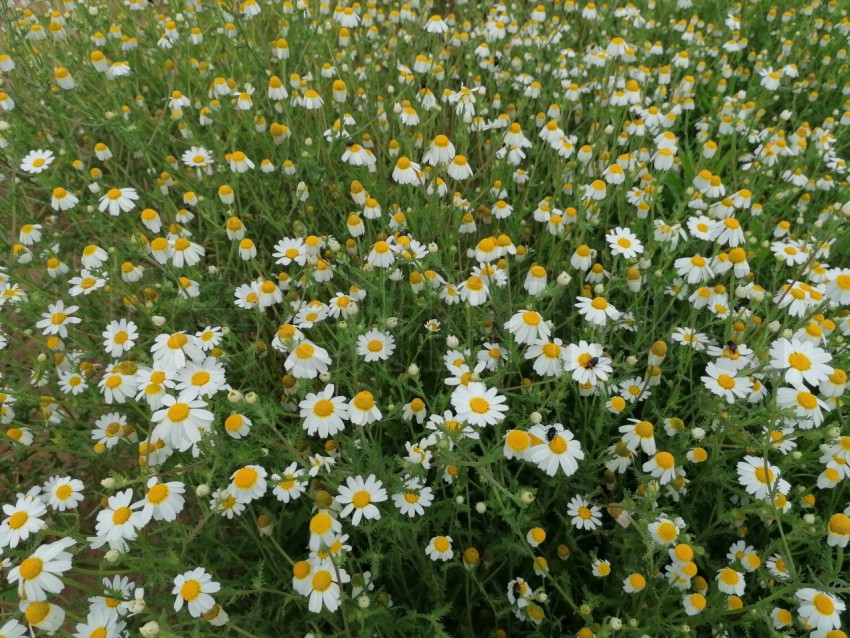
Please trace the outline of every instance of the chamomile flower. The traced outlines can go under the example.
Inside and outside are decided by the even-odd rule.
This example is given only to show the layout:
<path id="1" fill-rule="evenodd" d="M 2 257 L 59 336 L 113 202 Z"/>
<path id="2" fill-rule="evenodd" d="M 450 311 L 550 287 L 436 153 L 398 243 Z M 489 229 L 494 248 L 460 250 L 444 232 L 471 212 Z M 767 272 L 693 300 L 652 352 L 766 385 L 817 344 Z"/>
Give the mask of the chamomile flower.
<path id="1" fill-rule="evenodd" d="M 154 412 L 151 418 L 154 426 L 150 436 L 154 439 L 161 439 L 176 450 L 185 451 L 189 449 L 200 441 L 204 432 L 208 431 L 214 418 L 213 413 L 206 409 L 208 404 L 203 400 L 176 398 L 166 394 L 161 400 L 162 408 Z"/>
<path id="2" fill-rule="evenodd" d="M 643 245 L 634 234 L 631 230 L 627 228 L 617 227 L 606 235 L 606 241 L 608 242 L 612 255 L 621 256 L 627 259 L 631 259 L 644 252 Z"/>
<path id="3" fill-rule="evenodd" d="M 458 419 L 473 426 L 483 427 L 503 421 L 508 408 L 505 397 L 499 394 L 495 388 L 487 388 L 485 384 L 478 382 L 470 382 L 467 386 L 460 385 L 452 392 L 451 401 Z"/>
<path id="4" fill-rule="evenodd" d="M 599 344 L 591 343 L 582 340 L 577 344 L 570 344 L 567 348 L 564 365 L 566 371 L 571 372 L 572 377 L 578 384 L 595 386 L 600 381 L 608 380 L 608 374 L 612 372 L 611 360 L 603 354 L 602 348 Z"/>
<path id="5" fill-rule="evenodd" d="M 7 547 L 13 549 L 46 526 L 46 522 L 41 518 L 46 514 L 47 509 L 41 500 L 29 497 L 19 497 L 14 505 L 6 504 L 2 508 L 5 517 L 0 526 L 0 548 Z"/>
<path id="6" fill-rule="evenodd" d="M 803 387 L 782 387 L 777 389 L 776 401 L 778 406 L 783 409 L 792 411 L 797 418 L 796 427 L 807 429 L 820 426 L 824 418 L 824 412 L 831 409 L 827 403 Z"/>
<path id="7" fill-rule="evenodd" d="M 527 345 L 532 345 L 535 341 L 547 339 L 551 333 L 549 328 L 543 318 L 538 312 L 531 310 L 521 310 L 512 316 L 510 320 L 505 323 L 504 327 L 512 335 L 517 343 Z"/>
<path id="8" fill-rule="evenodd" d="M 102 333 L 103 340 L 103 346 L 106 354 L 114 358 L 119 358 L 132 349 L 136 342 L 139 336 L 138 330 L 135 323 L 122 318 L 121 320 L 114 320 L 108 324 Z"/>
<path id="9" fill-rule="evenodd" d="M 265 494 L 267 487 L 265 479 L 267 475 L 266 469 L 259 465 L 246 465 L 235 471 L 231 476 L 231 482 L 227 489 L 230 494 L 240 503 L 249 503 L 260 498 Z"/>
<path id="10" fill-rule="evenodd" d="M 622 433 L 621 439 L 629 450 L 633 452 L 640 448 L 648 455 L 654 455 L 656 452 L 655 429 L 652 422 L 645 420 L 632 419 L 628 420 L 632 423 L 620 427 L 618 431 Z"/>
<path id="11" fill-rule="evenodd" d="M 676 465 L 675 458 L 671 453 L 664 451 L 658 451 L 650 460 L 645 462 L 642 466 L 643 471 L 648 473 L 658 480 L 661 485 L 665 485 L 671 482 L 675 478 L 676 472 Z"/>
<path id="12" fill-rule="evenodd" d="M 344 506 L 340 513 L 341 517 L 352 516 L 352 522 L 355 526 L 359 525 L 362 518 L 369 520 L 380 520 L 380 512 L 374 503 L 379 503 L 387 500 L 388 496 L 380 481 L 376 480 L 375 475 L 369 475 L 365 480 L 360 476 L 346 478 L 346 485 L 339 487 L 337 502 Z"/>
<path id="13" fill-rule="evenodd" d="M 563 373 L 565 361 L 568 352 L 560 339 L 556 338 L 550 341 L 542 340 L 538 340 L 529 347 L 524 356 L 526 360 L 534 359 L 533 369 L 538 375 L 545 376 L 559 376 Z"/>
<path id="14" fill-rule="evenodd" d="M 18 583 L 19 596 L 30 602 L 38 602 L 47 600 L 47 594 L 59 594 L 64 588 L 64 584 L 59 577 L 65 572 L 71 569 L 71 554 L 66 551 L 76 543 L 72 538 L 63 538 L 52 543 L 43 544 L 19 564 L 11 569 L 8 574 L 8 581 L 13 584 Z"/>
<path id="15" fill-rule="evenodd" d="M 55 303 L 48 305 L 47 312 L 42 314 L 43 319 L 35 323 L 36 327 L 42 329 L 43 335 L 56 335 L 62 338 L 68 338 L 68 326 L 81 323 L 82 320 L 72 314 L 79 310 L 79 306 L 65 306 L 63 301 L 60 300 Z"/>
<path id="16" fill-rule="evenodd" d="M 303 267 L 306 263 L 308 255 L 303 238 L 285 238 L 278 242 L 274 247 L 273 257 L 275 257 L 277 264 L 287 266 L 293 263 Z"/>
<path id="17" fill-rule="evenodd" d="M 43 498 L 48 506 L 53 510 L 61 512 L 76 509 L 84 499 L 82 492 L 84 488 L 83 482 L 68 476 L 53 476 L 46 481 L 43 487 Z"/>
<path id="18" fill-rule="evenodd" d="M 366 362 L 385 361 L 392 355 L 395 350 L 395 339 L 387 332 L 376 329 L 372 329 L 363 334 L 358 337 L 357 346 L 357 353 L 364 358 Z"/>
<path id="19" fill-rule="evenodd" d="M 601 510 L 599 507 L 592 505 L 586 500 L 579 496 L 575 496 L 568 502 L 567 514 L 570 518 L 571 524 L 578 529 L 582 530 L 591 531 L 602 525 L 601 514 Z"/>
<path id="20" fill-rule="evenodd" d="M 113 188 L 101 197 L 98 207 L 99 212 L 106 212 L 113 217 L 117 217 L 123 212 L 130 212 L 135 206 L 135 202 L 140 198 L 135 188 Z"/>
<path id="21" fill-rule="evenodd" d="M 805 625 L 821 632 L 826 632 L 832 629 L 840 629 L 841 621 L 840 615 L 845 609 L 845 603 L 832 594 L 819 591 L 813 588 L 803 588 L 796 591 L 795 595 L 799 601 L 798 616 Z"/>
<path id="22" fill-rule="evenodd" d="M 760 500 L 767 500 L 773 492 L 786 494 L 790 488 L 789 484 L 780 478 L 780 471 L 778 467 L 771 465 L 764 459 L 759 457 L 748 455 L 737 466 L 738 479 L 741 486 L 745 489 L 747 493 Z"/>
<path id="23" fill-rule="evenodd" d="M 107 506 L 97 513 L 96 537 L 89 539 L 92 548 L 97 549 L 105 545 L 124 554 L 128 551 L 127 541 L 134 541 L 137 537 L 138 531 L 146 525 L 146 519 L 140 511 L 141 502 L 133 503 L 133 493 L 131 488 L 117 493 L 108 498 Z"/>
<path id="24" fill-rule="evenodd" d="M 413 477 L 405 480 L 403 487 L 401 491 L 392 495 L 392 502 L 402 515 L 412 518 L 416 516 L 424 515 L 425 509 L 433 503 L 434 497 L 433 490 L 429 487 L 424 485 L 421 479 Z"/>
<path id="25" fill-rule="evenodd" d="M 196 146 L 192 146 L 191 148 L 183 153 L 181 157 L 182 160 L 185 165 L 194 168 L 207 168 L 213 166 L 214 160 L 211 152 L 202 147 Z"/>
<path id="26" fill-rule="evenodd" d="M 603 297 L 599 296 L 592 299 L 587 297 L 577 297 L 577 306 L 579 314 L 592 324 L 599 326 L 605 326 L 609 320 L 614 321 L 618 320 L 621 313 Z"/>
<path id="27" fill-rule="evenodd" d="M 203 362 L 197 363 L 190 361 L 173 377 L 176 391 L 185 399 L 208 398 L 229 387 L 226 382 L 224 367 L 215 357 L 207 357 Z"/>
<path id="28" fill-rule="evenodd" d="M 39 150 L 30 151 L 21 161 L 20 168 L 27 173 L 32 174 L 38 174 L 46 170 L 52 164 L 55 159 L 53 152 L 49 150 Z"/>
<path id="29" fill-rule="evenodd" d="M 273 473 L 270 478 L 274 484 L 272 492 L 277 499 L 283 503 L 288 503 L 297 499 L 307 490 L 307 485 L 301 478 L 304 474 L 304 470 L 298 467 L 297 463 L 292 463 L 279 474 Z"/>
<path id="30" fill-rule="evenodd" d="M 379 421 L 383 417 L 376 404 L 374 396 L 371 392 L 364 390 L 355 395 L 348 404 L 349 419 L 355 425 L 362 426 Z"/>
<path id="31" fill-rule="evenodd" d="M 804 382 L 816 387 L 833 373 L 833 368 L 827 364 L 832 360 L 832 355 L 808 341 L 780 338 L 772 343 L 769 353 L 771 358 L 770 365 L 777 370 L 784 371 L 784 377 L 787 382 L 795 386 L 801 386 Z"/>
<path id="32" fill-rule="evenodd" d="M 320 613 L 324 607 L 330 612 L 335 612 L 341 604 L 341 589 L 340 584 L 350 582 L 350 577 L 345 570 L 322 564 L 311 575 L 309 584 L 304 589 L 304 594 L 309 597 L 308 609 L 314 613 Z"/>
<path id="33" fill-rule="evenodd" d="M 159 482 L 158 477 L 151 477 L 146 484 L 146 490 L 144 499 L 134 504 L 134 506 L 141 505 L 141 515 L 145 525 L 152 519 L 167 522 L 174 521 L 183 508 L 185 503 L 183 495 L 185 491 L 185 485 L 179 481 Z"/>
<path id="34" fill-rule="evenodd" d="M 334 385 L 330 384 L 318 393 L 308 393 L 304 400 L 299 403 L 300 415 L 304 420 L 302 424 L 308 435 L 326 438 L 334 436 L 345 428 L 345 422 L 349 417 L 349 411 L 346 398 L 342 396 L 334 396 Z"/>
<path id="35" fill-rule="evenodd" d="M 735 370 L 721 368 L 711 362 L 706 365 L 706 371 L 707 375 L 701 377 L 703 384 L 713 393 L 724 398 L 730 404 L 741 398 L 746 398 L 752 389 L 753 383 L 748 377 L 739 377 Z"/>
<path id="36" fill-rule="evenodd" d="M 706 597 L 699 593 L 693 593 L 685 596 L 683 600 L 683 604 L 685 612 L 688 616 L 694 616 L 705 610 L 707 603 Z"/>
<path id="37" fill-rule="evenodd" d="M 643 590 L 646 586 L 646 578 L 641 574 L 636 572 L 629 575 L 623 582 L 623 590 L 627 593 L 637 593 Z"/>
<path id="38" fill-rule="evenodd" d="M 559 469 L 567 476 L 573 475 L 578 469 L 578 461 L 586 458 L 581 443 L 576 439 L 571 431 L 564 429 L 563 425 L 558 422 L 548 426 L 536 425 L 529 430 L 529 435 L 536 438 L 540 443 L 533 445 L 526 455 L 526 459 L 535 464 L 549 476 L 555 476 Z"/>
<path id="39" fill-rule="evenodd" d="M 847 514 L 839 512 L 831 516 L 827 523 L 827 542 L 828 546 L 846 548 L 850 542 L 850 518 Z"/>
<path id="40" fill-rule="evenodd" d="M 315 378 L 321 374 L 327 372 L 332 361 L 328 353 L 325 349 L 306 339 L 304 339 L 294 348 L 285 361 L 284 366 L 288 372 L 298 379 L 310 379 Z"/>
<path id="41" fill-rule="evenodd" d="M 220 591 L 221 587 L 204 568 L 199 567 L 190 571 L 185 572 L 175 577 L 172 593 L 175 597 L 174 612 L 180 611 L 185 605 L 192 617 L 197 618 L 209 611 L 215 606 L 215 599 L 210 595 Z"/>
<path id="42" fill-rule="evenodd" d="M 451 536 L 435 536 L 430 541 L 425 550 L 425 552 L 432 561 L 449 561 L 454 555 L 452 547 L 453 542 Z"/>
<path id="43" fill-rule="evenodd" d="M 187 360 L 198 361 L 203 361 L 205 357 L 197 338 L 193 335 L 181 331 L 170 334 L 160 334 L 155 339 L 151 351 L 154 367 L 169 372 L 176 372 L 185 366 Z"/>

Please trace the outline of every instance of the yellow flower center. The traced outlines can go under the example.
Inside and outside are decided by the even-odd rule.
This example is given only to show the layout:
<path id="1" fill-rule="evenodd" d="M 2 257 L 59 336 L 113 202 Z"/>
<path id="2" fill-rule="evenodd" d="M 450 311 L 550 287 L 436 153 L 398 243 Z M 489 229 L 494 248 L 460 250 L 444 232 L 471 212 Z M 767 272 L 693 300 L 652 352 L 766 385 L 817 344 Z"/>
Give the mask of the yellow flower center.
<path id="1" fill-rule="evenodd" d="M 46 602 L 33 602 L 26 607 L 25 613 L 25 617 L 29 625 L 36 627 L 46 619 L 51 609 L 51 605 Z"/>
<path id="2" fill-rule="evenodd" d="M 717 378 L 717 382 L 720 387 L 726 390 L 729 390 L 735 387 L 735 380 L 732 376 L 725 374 L 720 374 Z"/>
<path id="3" fill-rule="evenodd" d="M 303 360 L 310 359 L 314 354 L 316 349 L 312 345 L 307 343 L 303 343 L 295 349 L 295 353 L 298 358 Z"/>
<path id="4" fill-rule="evenodd" d="M 373 395 L 367 391 L 360 391 L 354 398 L 353 403 L 360 411 L 370 411 L 374 406 L 374 402 Z"/>
<path id="5" fill-rule="evenodd" d="M 530 437 L 526 432 L 519 430 L 511 430 L 507 435 L 506 442 L 511 449 L 517 452 L 521 452 L 527 449 L 530 445 Z"/>
<path id="6" fill-rule="evenodd" d="M 791 367 L 799 371 L 804 371 L 808 370 L 812 367 L 811 360 L 804 354 L 795 352 L 788 356 L 788 362 Z"/>
<path id="7" fill-rule="evenodd" d="M 327 399 L 319 399 L 315 404 L 313 408 L 314 415 L 324 418 L 334 413 L 335 410 L 333 402 Z"/>
<path id="8" fill-rule="evenodd" d="M 371 501 L 371 497 L 368 491 L 364 490 L 356 491 L 352 496 L 352 503 L 356 508 L 361 509 L 369 505 Z"/>
<path id="9" fill-rule="evenodd" d="M 817 406 L 817 398 L 812 393 L 806 392 L 799 392 L 797 395 L 797 403 L 802 407 L 807 410 L 814 410 Z"/>
<path id="10" fill-rule="evenodd" d="M 664 522 L 658 526 L 657 533 L 659 537 L 665 542 L 671 542 L 677 537 L 678 531 L 675 525 L 668 521 Z"/>
<path id="11" fill-rule="evenodd" d="M 191 380 L 192 385 L 198 386 L 202 386 L 206 385 L 209 381 L 211 377 L 210 373 L 206 371 L 198 371 L 192 375 Z"/>
<path id="12" fill-rule="evenodd" d="M 25 511 L 18 511 L 12 514 L 8 520 L 8 525 L 11 529 L 16 530 L 22 528 L 30 518 L 28 513 Z"/>
<path id="13" fill-rule="evenodd" d="M 755 467 L 754 473 L 757 480 L 758 481 L 763 484 L 772 484 L 774 480 L 774 473 L 769 469 L 763 466 Z"/>
<path id="14" fill-rule="evenodd" d="M 201 584 L 196 580 L 192 579 L 186 581 L 181 587 L 180 594 L 183 599 L 189 602 L 196 600 L 201 595 Z"/>
<path id="15" fill-rule="evenodd" d="M 655 459 L 657 466 L 664 470 L 668 470 L 673 468 L 675 464 L 675 460 L 672 454 L 668 452 L 659 452 L 655 457 Z"/>
<path id="16" fill-rule="evenodd" d="M 562 436 L 556 435 L 551 440 L 548 445 L 551 451 L 555 454 L 560 455 L 566 452 L 568 448 L 568 443 Z"/>
<path id="17" fill-rule="evenodd" d="M 850 517 L 842 513 L 836 513 L 830 517 L 828 524 L 828 528 L 831 533 L 842 536 L 846 536 L 850 535 Z"/>
<path id="18" fill-rule="evenodd" d="M 828 596 L 819 592 L 813 597 L 812 602 L 819 613 L 826 616 L 831 616 L 835 611 L 835 605 L 832 599 Z"/>
<path id="19" fill-rule="evenodd" d="M 547 358 L 554 359 L 560 357 L 562 351 L 561 347 L 554 343 L 546 343 L 542 348 L 542 352 Z"/>
<path id="20" fill-rule="evenodd" d="M 634 431 L 637 436 L 643 439 L 648 439 L 653 438 L 654 434 L 654 427 L 652 423 L 648 421 L 641 421 L 635 425 Z"/>
<path id="21" fill-rule="evenodd" d="M 318 535 L 322 535 L 328 532 L 332 526 L 332 519 L 328 514 L 321 512 L 312 517 L 309 525 L 311 533 Z"/>
<path id="22" fill-rule="evenodd" d="M 121 507 L 115 510 L 112 517 L 112 521 L 117 525 L 121 525 L 127 522 L 130 518 L 132 514 L 132 510 L 128 507 L 124 506 L 126 507 Z"/>
<path id="23" fill-rule="evenodd" d="M 434 541 L 434 547 L 437 552 L 442 553 L 446 552 L 450 548 L 450 543 L 448 539 L 444 536 L 438 536 Z"/>
<path id="24" fill-rule="evenodd" d="M 158 483 L 150 488 L 147 493 L 147 501 L 152 504 L 158 505 L 165 501 L 168 498 L 170 491 L 166 484 Z"/>
<path id="25" fill-rule="evenodd" d="M 469 407 L 474 413 L 478 414 L 482 414 L 487 413 L 490 408 L 489 402 L 485 399 L 480 397 L 473 397 L 469 403 Z"/>
<path id="26" fill-rule="evenodd" d="M 170 421 L 176 423 L 182 422 L 188 418 L 190 413 L 190 410 L 188 405 L 184 403 L 175 403 L 168 409 L 167 416 Z"/>
<path id="27" fill-rule="evenodd" d="M 181 349 L 187 344 L 188 340 L 187 335 L 180 333 L 175 333 L 170 336 L 167 342 L 167 346 L 169 349 L 176 350 Z"/>
<path id="28" fill-rule="evenodd" d="M 533 311 L 527 311 L 523 313 L 522 318 L 524 323 L 531 326 L 538 326 L 541 322 L 541 318 L 539 314 Z"/>
<path id="29" fill-rule="evenodd" d="M 332 584 L 332 578 L 330 573 L 323 569 L 315 574 L 312 579 L 312 589 L 316 591 L 323 592 L 329 589 Z"/>
<path id="30" fill-rule="evenodd" d="M 243 467 L 235 473 L 233 480 L 234 485 L 240 489 L 244 490 L 249 489 L 255 485 L 259 477 L 258 471 L 251 467 Z"/>

